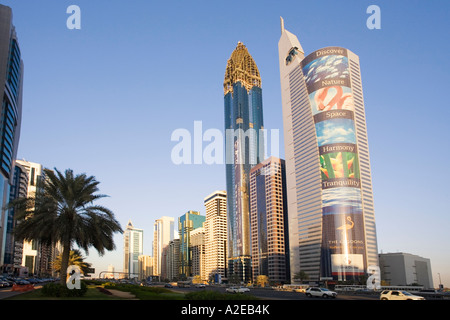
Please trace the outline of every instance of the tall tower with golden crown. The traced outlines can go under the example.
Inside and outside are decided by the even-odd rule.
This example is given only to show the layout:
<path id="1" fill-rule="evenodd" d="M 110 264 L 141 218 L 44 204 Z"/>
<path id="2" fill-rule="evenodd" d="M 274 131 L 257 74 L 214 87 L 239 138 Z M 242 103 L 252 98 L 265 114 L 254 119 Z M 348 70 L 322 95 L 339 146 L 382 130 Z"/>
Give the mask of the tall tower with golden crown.
<path id="1" fill-rule="evenodd" d="M 261 78 L 255 62 L 244 44 L 239 41 L 227 63 L 224 82 L 224 107 L 226 138 L 226 171 L 227 193 L 228 269 L 227 276 L 237 275 L 241 281 L 246 282 L 251 279 L 251 256 L 249 188 L 249 176 L 251 168 L 255 165 L 264 160 L 264 144 L 262 131 L 263 123 Z"/>

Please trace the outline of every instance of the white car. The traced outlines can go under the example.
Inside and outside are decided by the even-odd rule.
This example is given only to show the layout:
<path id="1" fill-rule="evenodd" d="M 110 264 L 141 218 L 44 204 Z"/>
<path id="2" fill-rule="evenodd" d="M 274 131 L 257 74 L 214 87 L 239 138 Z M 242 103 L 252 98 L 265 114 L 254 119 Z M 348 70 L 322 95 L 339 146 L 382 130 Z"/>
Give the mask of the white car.
<path id="1" fill-rule="evenodd" d="M 406 291 L 396 290 L 384 290 L 380 295 L 380 300 L 425 300 L 425 298 L 423 297 L 414 295 Z"/>
<path id="2" fill-rule="evenodd" d="M 250 290 L 248 288 L 244 287 L 231 287 L 226 289 L 226 292 L 231 293 L 240 293 L 249 292 Z"/>
<path id="3" fill-rule="evenodd" d="M 314 287 L 309 287 L 308 289 L 307 287 L 305 294 L 309 297 L 317 297 L 330 298 L 335 298 L 337 297 L 337 293 L 328 289 L 324 288 Z"/>

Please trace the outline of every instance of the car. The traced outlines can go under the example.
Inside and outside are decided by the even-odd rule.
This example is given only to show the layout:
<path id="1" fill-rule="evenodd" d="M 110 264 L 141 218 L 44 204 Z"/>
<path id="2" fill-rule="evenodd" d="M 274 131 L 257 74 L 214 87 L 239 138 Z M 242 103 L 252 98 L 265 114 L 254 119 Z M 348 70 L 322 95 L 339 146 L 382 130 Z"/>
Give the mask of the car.
<path id="1" fill-rule="evenodd" d="M 194 286 L 197 288 L 205 288 L 206 287 L 205 284 L 201 283 L 197 284 Z"/>
<path id="2" fill-rule="evenodd" d="M 249 288 L 243 287 L 230 287 L 226 289 L 226 292 L 231 293 L 242 293 L 249 292 L 250 290 Z"/>
<path id="3" fill-rule="evenodd" d="M 226 289 L 226 292 L 229 293 L 236 293 L 237 291 L 237 287 L 230 287 Z"/>
<path id="4" fill-rule="evenodd" d="M 305 292 L 306 296 L 311 297 L 316 297 L 331 298 L 335 298 L 337 297 L 337 293 L 326 288 L 314 287 L 308 287 Z"/>
<path id="5" fill-rule="evenodd" d="M 385 290 L 381 292 L 380 296 L 380 300 L 425 300 L 425 298 L 421 296 L 417 296 L 410 293 L 406 291 L 398 290 Z"/>
<path id="6" fill-rule="evenodd" d="M 173 285 L 172 285 L 168 283 L 164 285 L 166 286 L 164 287 L 169 288 L 173 288 Z"/>

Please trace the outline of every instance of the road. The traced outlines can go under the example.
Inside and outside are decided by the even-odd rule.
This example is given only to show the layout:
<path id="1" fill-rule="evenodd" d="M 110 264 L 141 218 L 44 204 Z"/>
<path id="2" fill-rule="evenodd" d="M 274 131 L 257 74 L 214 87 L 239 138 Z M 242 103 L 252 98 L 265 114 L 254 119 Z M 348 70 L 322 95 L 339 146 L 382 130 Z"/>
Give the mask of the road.
<path id="1" fill-rule="evenodd" d="M 279 291 L 267 288 L 268 289 L 258 288 L 250 288 L 249 294 L 261 299 L 274 300 L 307 300 L 311 299 L 318 300 L 327 300 L 324 298 L 311 298 L 307 297 L 304 293 L 293 292 L 287 291 Z M 336 300 L 379 300 L 379 295 L 359 294 L 338 294 Z M 192 287 L 188 288 L 179 288 L 175 287 L 171 290 L 182 292 L 190 292 L 204 290 L 213 290 L 225 293 L 226 287 L 208 286 L 204 289 Z M 232 292 L 228 294 L 233 295 Z"/>

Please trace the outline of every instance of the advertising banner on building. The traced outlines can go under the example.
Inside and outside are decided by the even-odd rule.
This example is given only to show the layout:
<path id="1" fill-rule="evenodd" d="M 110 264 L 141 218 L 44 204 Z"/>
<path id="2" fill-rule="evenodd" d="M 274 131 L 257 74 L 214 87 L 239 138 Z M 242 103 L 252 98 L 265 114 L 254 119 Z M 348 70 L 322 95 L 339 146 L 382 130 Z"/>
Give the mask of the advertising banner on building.
<path id="1" fill-rule="evenodd" d="M 349 75 L 349 68 L 347 50 L 339 47 L 330 47 L 315 51 L 306 57 L 302 62 L 302 68 L 308 92 L 312 115 L 314 120 L 319 153 L 320 172 L 322 183 L 322 234 L 321 277 L 337 280 L 352 280 L 364 273 L 366 267 L 364 225 L 361 194 L 359 161 L 354 118 L 354 104 Z"/>

